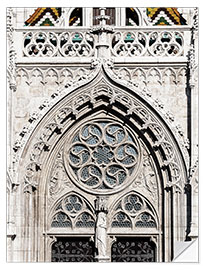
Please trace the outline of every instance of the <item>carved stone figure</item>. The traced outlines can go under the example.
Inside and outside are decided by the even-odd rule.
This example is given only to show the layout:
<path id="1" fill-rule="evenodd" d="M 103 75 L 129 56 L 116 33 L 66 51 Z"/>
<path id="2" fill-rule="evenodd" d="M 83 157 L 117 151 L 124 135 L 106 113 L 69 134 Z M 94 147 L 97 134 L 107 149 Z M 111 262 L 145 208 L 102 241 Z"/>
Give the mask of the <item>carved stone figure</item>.
<path id="1" fill-rule="evenodd" d="M 65 179 L 65 171 L 62 163 L 61 162 L 57 162 L 57 163 L 54 169 L 53 174 L 50 180 L 50 190 L 49 190 L 51 195 L 55 194 L 56 193 L 60 190 L 62 183 Z"/>
<path id="2" fill-rule="evenodd" d="M 98 253 L 98 259 L 100 258 L 104 258 L 106 257 L 107 243 L 107 222 L 106 213 L 102 212 L 99 212 L 97 218 L 96 226 L 95 239 L 95 245 L 97 249 Z"/>

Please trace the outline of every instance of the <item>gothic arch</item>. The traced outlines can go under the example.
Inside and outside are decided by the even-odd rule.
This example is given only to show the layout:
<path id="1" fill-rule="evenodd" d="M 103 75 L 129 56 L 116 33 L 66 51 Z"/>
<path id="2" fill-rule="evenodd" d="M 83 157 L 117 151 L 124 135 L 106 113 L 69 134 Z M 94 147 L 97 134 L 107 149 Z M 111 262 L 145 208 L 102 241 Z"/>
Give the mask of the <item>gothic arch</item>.
<path id="1" fill-rule="evenodd" d="M 50 206 L 48 215 L 49 219 L 49 225 L 51 221 L 51 219 L 55 213 L 60 204 L 62 200 L 70 196 L 75 196 L 80 197 L 81 200 L 85 202 L 85 205 L 86 203 L 88 207 L 91 212 L 93 213 L 94 209 L 93 205 L 88 201 L 88 199 L 79 193 L 75 191 L 69 190 L 68 193 L 66 189 L 66 192 L 62 195 L 61 195 L 54 201 L 53 205 Z"/>
<path id="2" fill-rule="evenodd" d="M 95 77 L 88 83 L 81 87 L 77 88 L 68 94 L 63 98 L 52 108 L 47 113 L 39 123 L 30 136 L 28 142 L 24 148 L 20 163 L 22 173 L 19 177 L 22 187 L 22 196 L 25 206 L 22 223 L 25 225 L 24 238 L 22 235 L 22 244 L 30 247 L 30 254 L 23 254 L 24 259 L 29 261 L 34 256 L 35 260 L 42 261 L 47 259 L 45 243 L 46 231 L 44 233 L 45 219 L 47 212 L 46 195 L 47 197 L 47 184 L 49 179 L 50 169 L 53 165 L 54 159 L 66 140 L 70 130 L 75 130 L 84 119 L 102 118 L 106 115 L 110 119 L 119 119 L 120 123 L 127 126 L 130 130 L 136 134 L 148 150 L 153 159 L 160 182 L 160 192 L 164 199 L 161 203 L 163 209 L 164 228 L 164 232 L 168 240 L 163 244 L 165 252 L 163 255 L 159 255 L 159 260 L 170 261 L 173 256 L 173 242 L 184 238 L 186 226 L 186 206 L 184 192 L 184 186 L 186 182 L 186 168 L 182 153 L 175 138 L 163 119 L 158 114 L 143 98 L 126 87 L 110 79 L 105 70 L 102 67 Z M 84 196 L 89 193 L 92 197 L 92 205 L 96 194 L 94 194 L 78 187 L 75 189 Z M 70 178 L 69 185 L 61 196 L 75 188 Z M 179 208 L 173 209 L 174 200 L 178 202 Z M 168 212 L 168 219 L 164 214 Z M 105 192 L 100 194 L 105 195 Z"/>

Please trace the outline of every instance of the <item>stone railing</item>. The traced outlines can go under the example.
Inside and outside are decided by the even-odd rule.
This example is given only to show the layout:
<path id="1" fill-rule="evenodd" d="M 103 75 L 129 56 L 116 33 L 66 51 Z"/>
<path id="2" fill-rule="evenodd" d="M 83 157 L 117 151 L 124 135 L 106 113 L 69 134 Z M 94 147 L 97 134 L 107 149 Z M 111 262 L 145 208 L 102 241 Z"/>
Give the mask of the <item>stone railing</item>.
<path id="1" fill-rule="evenodd" d="M 180 26 L 178 27 L 140 27 L 136 29 L 134 27 L 122 28 L 115 27 L 110 34 L 108 31 L 102 30 L 107 37 L 109 50 L 112 57 L 173 57 L 187 56 L 190 39 L 190 27 Z M 95 57 L 98 46 L 98 36 L 101 33 L 92 33 L 91 30 L 83 27 L 65 29 L 65 28 L 44 28 L 36 27 L 38 28 L 27 27 L 29 28 L 17 29 L 19 34 L 23 35 L 23 46 L 20 48 L 23 49 L 22 57 Z"/>
<path id="2" fill-rule="evenodd" d="M 61 32 L 55 31 L 50 31 L 38 31 L 34 32 L 30 31 L 24 33 L 23 42 L 23 56 L 30 57 L 87 57 L 94 56 L 95 51 L 94 46 L 95 44 L 93 35 L 87 32 L 82 31 L 76 32 L 69 32 L 61 30 Z"/>
<path id="3" fill-rule="evenodd" d="M 129 57 L 140 56 L 153 56 L 157 57 L 168 56 L 184 56 L 184 31 L 170 31 L 166 30 L 158 31 L 142 31 L 136 30 L 138 31 L 128 31 L 118 32 L 114 33 L 112 37 L 111 44 L 112 54 L 115 56 L 124 56 Z"/>

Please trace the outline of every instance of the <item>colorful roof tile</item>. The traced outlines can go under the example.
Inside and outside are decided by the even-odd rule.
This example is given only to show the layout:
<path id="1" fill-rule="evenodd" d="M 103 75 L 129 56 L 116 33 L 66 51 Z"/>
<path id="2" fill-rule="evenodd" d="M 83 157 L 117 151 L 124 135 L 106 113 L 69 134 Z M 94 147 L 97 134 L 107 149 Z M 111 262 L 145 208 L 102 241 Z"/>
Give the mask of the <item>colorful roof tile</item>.
<path id="1" fill-rule="evenodd" d="M 177 8 L 149 7 L 147 9 L 147 15 L 151 20 L 153 25 L 186 25 L 186 21 L 178 11 Z M 26 26 L 54 26 L 56 21 L 61 15 L 61 8 L 37 8 L 35 11 L 25 23 Z M 74 15 L 71 19 L 69 23 L 72 24 L 76 21 L 78 13 Z M 81 9 L 77 8 L 76 11 L 80 10 Z"/>
<path id="2" fill-rule="evenodd" d="M 151 8 L 147 8 L 147 14 L 148 16 L 151 20 L 154 26 L 155 25 L 186 25 L 186 21 L 178 11 L 177 8 L 166 8 L 160 7 L 156 8 L 152 7 Z"/>
<path id="3" fill-rule="evenodd" d="M 60 18 L 61 14 L 61 8 L 37 8 L 35 11 L 25 23 L 26 26 L 54 26 L 55 23 L 59 16 Z"/>

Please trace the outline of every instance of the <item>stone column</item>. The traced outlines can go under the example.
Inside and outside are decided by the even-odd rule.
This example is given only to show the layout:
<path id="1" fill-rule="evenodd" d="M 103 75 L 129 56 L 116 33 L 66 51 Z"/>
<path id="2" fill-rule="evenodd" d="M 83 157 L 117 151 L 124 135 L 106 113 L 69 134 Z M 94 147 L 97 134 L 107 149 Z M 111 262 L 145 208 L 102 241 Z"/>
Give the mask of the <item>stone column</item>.
<path id="1" fill-rule="evenodd" d="M 198 164 L 198 160 L 197 160 L 194 166 L 191 170 L 190 182 L 191 188 L 191 206 L 192 204 L 191 211 L 191 217 L 190 232 L 188 236 L 193 240 L 197 238 L 198 238 L 198 200 Z"/>
<path id="2" fill-rule="evenodd" d="M 36 164 L 32 163 L 31 165 L 28 165 L 26 169 L 27 169 L 26 174 L 24 180 L 24 185 L 22 190 L 23 194 L 22 193 L 23 199 L 23 206 L 24 206 L 22 218 L 23 218 L 22 223 L 23 221 L 23 237 L 22 241 L 23 255 L 23 261 L 26 262 L 32 262 L 37 261 L 36 240 L 36 236 L 37 216 L 36 211 L 38 211 L 39 210 L 37 204 L 37 189 L 38 185 L 37 182 L 38 182 L 35 177 L 35 170 Z"/>
<path id="3" fill-rule="evenodd" d="M 191 186 L 191 217 L 190 232 L 188 236 L 192 239 L 196 239 L 198 236 L 198 154 L 199 156 L 198 149 L 198 9 L 194 7 L 192 21 L 191 43 L 191 47 L 189 53 L 189 85 L 191 93 L 190 98 L 191 96 L 191 127 L 190 125 L 191 131 L 191 151 L 190 156 L 191 154 L 190 168 L 189 183 Z"/>
<path id="4" fill-rule="evenodd" d="M 93 8 L 83 8 L 84 12 L 84 17 L 83 15 L 84 19 L 84 26 L 89 27 L 91 27 L 93 23 Z"/>
<path id="5" fill-rule="evenodd" d="M 13 183 L 9 174 L 7 176 L 7 262 L 14 262 L 14 251 L 16 247 L 17 244 L 16 241 L 14 241 L 16 238 L 17 233 L 16 228 L 16 210 L 17 212 L 16 205 L 16 198 L 18 190 L 19 184 Z"/>

